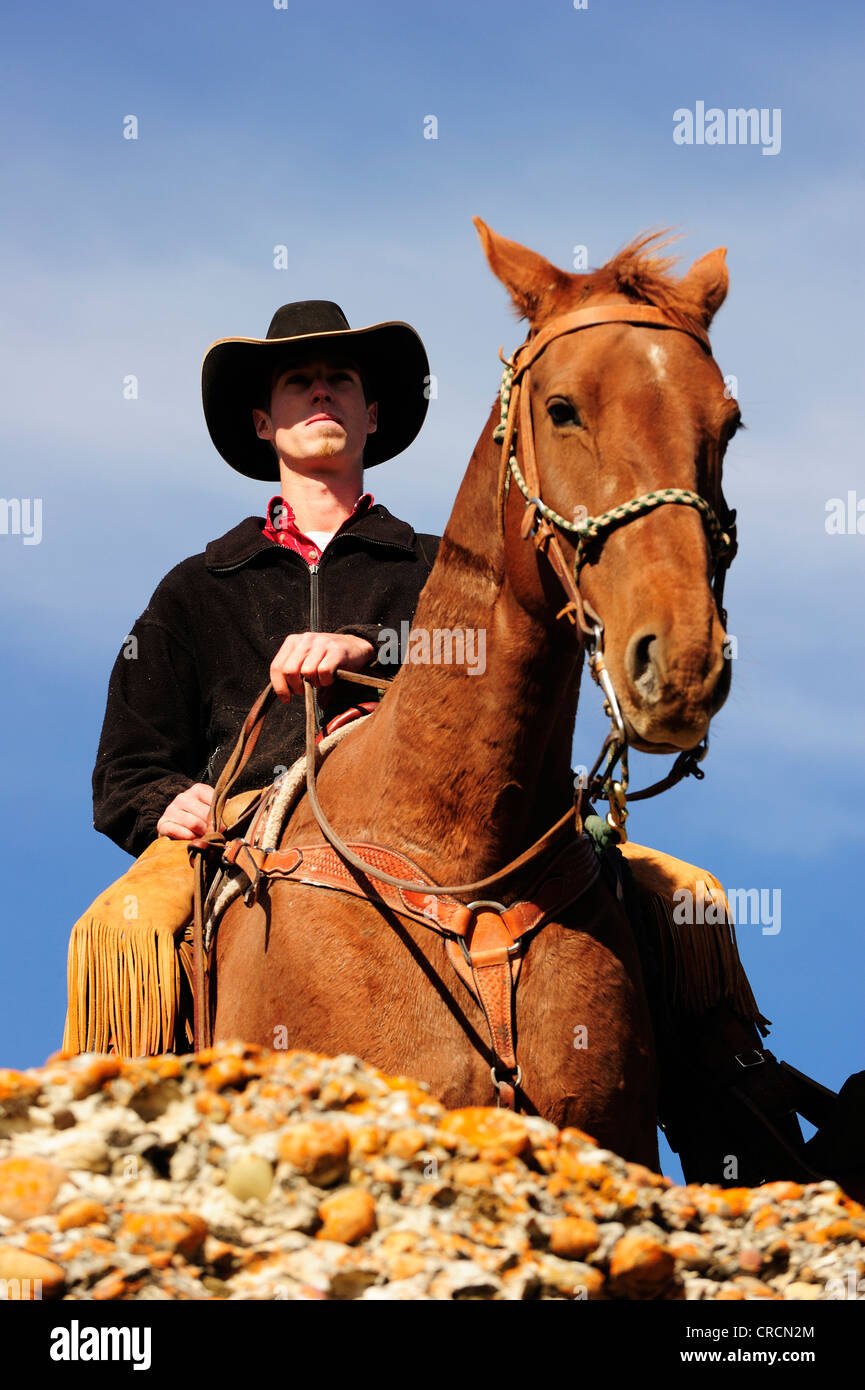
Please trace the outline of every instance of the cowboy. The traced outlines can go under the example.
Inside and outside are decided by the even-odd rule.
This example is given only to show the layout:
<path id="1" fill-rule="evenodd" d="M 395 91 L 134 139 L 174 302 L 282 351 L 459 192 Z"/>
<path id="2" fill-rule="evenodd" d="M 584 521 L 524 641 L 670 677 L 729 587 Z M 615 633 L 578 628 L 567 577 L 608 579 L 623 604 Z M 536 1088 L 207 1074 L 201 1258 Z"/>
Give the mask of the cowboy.
<path id="1" fill-rule="evenodd" d="M 250 478 L 281 484 L 264 517 L 250 517 L 167 574 L 128 636 L 114 665 L 93 779 L 95 827 L 138 858 L 131 870 L 96 901 L 75 926 L 70 947 L 70 1012 L 63 1046 L 69 1050 L 167 1051 L 183 1043 L 176 1033 L 183 983 L 181 934 L 191 915 L 192 874 L 185 842 L 205 832 L 216 781 L 268 673 L 279 700 L 234 791 L 236 810 L 302 754 L 304 743 L 303 679 L 315 686 L 318 728 L 355 706 L 358 687 L 334 677 L 339 668 L 393 675 L 398 658 L 376 653 L 378 633 L 411 619 L 435 558 L 439 537 L 418 533 L 363 491 L 363 470 L 402 453 L 421 429 L 428 405 L 429 364 L 422 342 L 410 325 L 392 321 L 352 330 L 340 307 L 330 301 L 303 301 L 278 308 L 265 339 L 223 339 L 210 346 L 201 368 L 204 414 L 213 443 L 229 465 Z M 160 980 L 150 998 L 131 996 L 136 980 Z"/>

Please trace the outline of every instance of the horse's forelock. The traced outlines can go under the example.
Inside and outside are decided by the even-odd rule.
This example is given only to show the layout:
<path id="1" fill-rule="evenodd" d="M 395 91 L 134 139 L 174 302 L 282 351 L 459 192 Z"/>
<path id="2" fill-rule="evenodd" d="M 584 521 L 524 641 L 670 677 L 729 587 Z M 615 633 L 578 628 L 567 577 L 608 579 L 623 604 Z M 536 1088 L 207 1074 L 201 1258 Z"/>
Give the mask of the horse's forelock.
<path id="1" fill-rule="evenodd" d="M 623 294 L 629 298 L 664 310 L 674 322 L 687 329 L 702 329 L 705 325 L 704 309 L 683 291 L 681 281 L 668 273 L 681 259 L 677 256 L 661 256 L 656 254 L 679 239 L 680 234 L 670 234 L 669 228 L 639 234 L 598 270 L 572 275 L 566 304 L 563 300 L 551 307 L 553 314 L 583 306 L 596 298 L 611 294 Z"/>

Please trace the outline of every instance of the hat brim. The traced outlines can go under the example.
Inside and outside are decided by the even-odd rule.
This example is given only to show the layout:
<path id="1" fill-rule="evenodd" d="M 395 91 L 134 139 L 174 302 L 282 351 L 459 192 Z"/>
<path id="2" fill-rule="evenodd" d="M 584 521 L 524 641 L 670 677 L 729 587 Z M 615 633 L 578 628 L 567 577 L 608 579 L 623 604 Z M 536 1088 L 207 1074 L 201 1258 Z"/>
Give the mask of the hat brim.
<path id="1" fill-rule="evenodd" d="M 230 466 L 246 476 L 264 481 L 279 481 L 279 466 L 270 443 L 257 437 L 251 411 L 261 404 L 261 386 L 270 362 L 274 366 L 287 351 L 307 348 L 321 354 L 335 348 L 354 358 L 369 383 L 370 397 L 378 402 L 377 429 L 368 436 L 363 455 L 364 469 L 387 460 L 404 451 L 417 436 L 427 412 L 429 391 L 429 363 L 422 341 L 411 325 L 398 321 L 389 321 L 361 328 L 268 339 L 235 338 L 219 340 L 211 345 L 202 362 L 202 399 L 206 423 L 215 448 Z"/>

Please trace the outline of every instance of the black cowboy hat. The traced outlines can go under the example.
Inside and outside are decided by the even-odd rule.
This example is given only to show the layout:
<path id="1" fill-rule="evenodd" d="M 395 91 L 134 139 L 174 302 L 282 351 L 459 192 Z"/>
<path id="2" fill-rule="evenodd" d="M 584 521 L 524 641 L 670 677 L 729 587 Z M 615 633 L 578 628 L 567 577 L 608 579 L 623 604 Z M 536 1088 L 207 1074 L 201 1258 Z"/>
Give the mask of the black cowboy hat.
<path id="1" fill-rule="evenodd" d="M 420 430 L 428 407 L 429 362 L 421 339 L 408 324 L 392 320 L 352 331 L 342 310 L 334 302 L 313 300 L 285 304 L 275 312 L 265 339 L 234 338 L 219 340 L 210 346 L 202 363 L 202 395 L 205 418 L 213 443 L 224 459 L 237 471 L 262 481 L 280 480 L 279 467 L 270 443 L 257 437 L 252 416 L 253 407 L 262 407 L 272 371 L 281 361 L 336 350 L 356 362 L 365 384 L 367 401 L 378 401 L 378 428 L 368 436 L 362 459 L 365 469 L 405 451 Z"/>

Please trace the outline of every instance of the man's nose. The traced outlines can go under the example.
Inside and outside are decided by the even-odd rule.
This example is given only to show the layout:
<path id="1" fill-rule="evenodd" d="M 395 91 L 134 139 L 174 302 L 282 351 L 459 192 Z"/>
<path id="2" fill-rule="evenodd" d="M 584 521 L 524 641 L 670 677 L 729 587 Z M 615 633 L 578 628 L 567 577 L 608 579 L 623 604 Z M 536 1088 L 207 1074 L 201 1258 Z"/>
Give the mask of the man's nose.
<path id="1" fill-rule="evenodd" d="M 331 397 L 331 391 L 328 381 L 323 377 L 315 378 L 312 385 L 313 397 L 317 399 L 322 396 Z"/>

